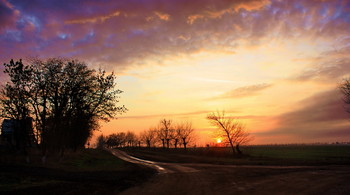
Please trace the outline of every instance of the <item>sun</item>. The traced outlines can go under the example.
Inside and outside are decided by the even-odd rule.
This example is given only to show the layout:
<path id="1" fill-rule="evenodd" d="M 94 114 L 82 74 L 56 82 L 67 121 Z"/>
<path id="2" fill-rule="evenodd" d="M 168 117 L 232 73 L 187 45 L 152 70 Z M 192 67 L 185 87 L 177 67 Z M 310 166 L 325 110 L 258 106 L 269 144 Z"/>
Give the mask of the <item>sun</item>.
<path id="1" fill-rule="evenodd" d="M 221 143 L 222 142 L 221 138 L 217 138 L 217 143 Z"/>

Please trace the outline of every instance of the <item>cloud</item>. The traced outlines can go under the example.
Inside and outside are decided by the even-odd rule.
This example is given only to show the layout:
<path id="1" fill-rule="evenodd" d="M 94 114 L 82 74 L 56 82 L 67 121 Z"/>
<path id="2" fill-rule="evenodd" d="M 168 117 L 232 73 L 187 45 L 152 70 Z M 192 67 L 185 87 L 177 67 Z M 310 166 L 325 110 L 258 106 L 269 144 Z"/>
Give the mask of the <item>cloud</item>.
<path id="1" fill-rule="evenodd" d="M 239 98 L 253 96 L 257 95 L 260 91 L 264 90 L 272 86 L 271 84 L 265 84 L 265 83 L 263 84 L 251 85 L 238 88 L 234 89 L 223 94 L 212 98 L 210 99 L 218 99 L 235 98 Z"/>
<path id="2" fill-rule="evenodd" d="M 148 115 L 132 116 L 120 116 L 117 118 L 124 119 L 137 119 L 154 118 L 159 118 L 170 117 L 174 117 L 191 116 L 195 115 L 206 114 L 210 112 L 211 111 L 198 111 L 194 112 L 178 113 L 164 114 Z"/>
<path id="3" fill-rule="evenodd" d="M 227 1 L 225 1 L 230 3 L 223 3 L 219 1 L 216 5 L 217 6 L 210 6 L 209 5 L 207 9 L 202 9 L 199 13 L 187 16 L 187 23 L 189 24 L 193 24 L 196 20 L 201 19 L 213 19 L 220 18 L 224 15 L 227 14 L 231 14 L 235 12 L 237 12 L 242 9 L 242 10 L 251 11 L 258 10 L 270 4 L 270 0 L 251 0 L 247 1 L 230 1 L 232 2 Z"/>
<path id="4" fill-rule="evenodd" d="M 345 109 L 340 92 L 336 90 L 330 90 L 328 91 L 320 92 L 300 102 L 299 105 L 300 109 L 279 115 L 271 118 L 270 120 L 278 121 L 278 125 L 269 131 L 261 133 L 265 135 L 276 135 L 274 136 L 284 135 L 293 136 L 298 138 L 300 142 L 307 140 L 312 140 L 332 138 L 345 139 L 350 138 L 350 131 L 348 131 L 350 124 L 349 120 L 350 116 Z"/>
<path id="5" fill-rule="evenodd" d="M 77 24 L 94 23 L 102 23 L 109 19 L 114 18 L 112 17 L 116 17 L 120 15 L 120 12 L 118 11 L 116 11 L 110 14 L 96 17 L 83 19 L 70 20 L 63 22 L 66 24 Z"/>
<path id="6" fill-rule="evenodd" d="M 343 77 L 348 75 L 350 72 L 350 57 L 349 55 L 350 51 L 350 47 L 345 47 L 338 50 L 331 51 L 323 53 L 322 55 L 314 60 L 312 67 L 308 69 L 303 71 L 291 79 L 293 80 L 304 81 L 311 80 L 315 80 L 321 82 L 327 82 L 331 81 L 338 80 Z"/>
<path id="7" fill-rule="evenodd" d="M 280 122 L 284 124 L 288 124 L 303 123 L 325 121 L 331 121 L 344 120 L 349 118 L 349 115 L 345 111 L 343 102 L 342 97 L 339 90 L 335 89 L 327 91 L 318 93 L 304 100 L 302 100 L 299 104 L 304 107 L 299 110 L 285 114 L 280 117 Z"/>
<path id="8" fill-rule="evenodd" d="M 15 27 L 16 20 L 19 14 L 19 11 L 13 8 L 15 7 L 12 4 L 5 0 L 0 0 L 0 24 L 1 22 L 0 28 L 0 32 L 5 29 L 11 29 Z"/>
<path id="9" fill-rule="evenodd" d="M 0 61 L 5 62 L 13 58 L 23 58 L 29 56 L 50 57 L 57 56 L 78 58 L 85 61 L 112 69 L 116 67 L 120 70 L 147 64 L 148 60 L 161 60 L 169 56 L 194 53 L 200 51 L 224 48 L 224 50 L 234 52 L 235 48 L 243 44 L 241 40 L 247 40 L 247 44 L 263 44 L 263 40 L 305 37 L 312 39 L 318 39 L 333 40 L 335 36 L 340 42 L 347 37 L 350 30 L 348 5 L 341 1 L 329 1 L 321 2 L 305 0 L 301 1 L 287 1 L 247 0 L 229 1 L 197 0 L 189 1 L 185 0 L 173 1 L 158 0 L 106 1 L 102 3 L 96 0 L 82 1 L 57 1 L 34 0 L 30 1 L 13 1 L 10 5 L 7 1 L 2 0 L 0 6 L 0 18 L 2 25 L 0 33 L 1 51 Z"/>

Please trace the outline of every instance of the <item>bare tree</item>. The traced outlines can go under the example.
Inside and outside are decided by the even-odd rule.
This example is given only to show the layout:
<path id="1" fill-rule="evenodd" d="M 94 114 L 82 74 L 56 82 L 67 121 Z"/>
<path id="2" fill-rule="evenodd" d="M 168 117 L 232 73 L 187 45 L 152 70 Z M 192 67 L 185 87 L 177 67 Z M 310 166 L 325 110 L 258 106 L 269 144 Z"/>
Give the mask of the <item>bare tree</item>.
<path id="1" fill-rule="evenodd" d="M 140 137 L 141 140 L 146 143 L 147 147 L 149 148 L 153 146 L 156 138 L 157 130 L 158 129 L 151 128 L 148 130 L 144 130 L 146 131 L 141 132 Z"/>
<path id="2" fill-rule="evenodd" d="M 165 144 L 168 149 L 170 146 L 170 141 L 172 138 L 172 128 L 171 130 L 172 120 L 162 119 L 159 124 L 158 130 L 157 131 L 157 135 L 160 140 L 161 140 L 163 148 L 165 148 Z"/>
<path id="3" fill-rule="evenodd" d="M 346 104 L 350 105 L 350 78 L 346 79 L 341 84 L 339 87 L 343 95 L 343 100 Z M 349 112 L 350 114 L 350 108 L 347 108 L 347 112 Z"/>
<path id="4" fill-rule="evenodd" d="M 177 139 L 179 139 L 179 140 L 183 146 L 185 150 L 187 149 L 187 145 L 192 141 L 193 141 L 194 137 L 194 129 L 192 127 L 192 123 L 188 122 L 182 122 L 177 125 L 176 130 Z"/>
<path id="5" fill-rule="evenodd" d="M 130 131 L 129 130 L 126 134 L 125 139 L 128 147 L 130 147 L 135 146 L 135 142 L 137 142 L 137 138 L 136 134 Z"/>
<path id="6" fill-rule="evenodd" d="M 207 118 L 212 124 L 218 128 L 218 131 L 221 137 L 223 137 L 230 146 L 233 154 L 236 154 L 236 149 L 239 154 L 243 153 L 240 151 L 239 147 L 241 145 L 247 143 L 252 140 L 252 138 L 248 132 L 247 133 L 246 128 L 241 121 L 237 118 L 232 117 L 228 116 L 225 116 L 225 112 L 224 111 L 222 112 L 210 113 L 207 117 Z"/>
<path id="7" fill-rule="evenodd" d="M 180 124 L 176 125 L 175 129 L 173 129 L 171 133 L 171 137 L 174 143 L 174 148 L 178 148 L 177 147 L 179 144 L 181 138 L 180 137 L 181 126 L 179 125 Z"/>

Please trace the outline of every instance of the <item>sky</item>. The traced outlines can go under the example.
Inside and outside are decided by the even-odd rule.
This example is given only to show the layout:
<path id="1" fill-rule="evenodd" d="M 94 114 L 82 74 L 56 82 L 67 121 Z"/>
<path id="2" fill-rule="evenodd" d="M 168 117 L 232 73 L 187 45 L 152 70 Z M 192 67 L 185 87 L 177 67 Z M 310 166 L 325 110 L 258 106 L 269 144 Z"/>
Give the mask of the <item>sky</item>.
<path id="1" fill-rule="evenodd" d="M 346 113 L 341 94 L 338 89 L 339 84 L 350 75 L 350 1 L 342 0 L 158 0 L 49 0 L 36 0 L 26 1 L 0 0 L 0 62 L 5 63 L 12 59 L 36 57 L 44 58 L 57 57 L 72 58 L 84 61 L 92 68 L 102 68 L 117 75 L 117 88 L 123 90 L 119 104 L 127 107 L 130 111 L 107 123 L 101 123 L 101 130 L 94 135 L 128 131 L 141 132 L 157 125 L 161 118 L 166 118 L 176 121 L 191 121 L 196 130 L 197 138 L 196 144 L 201 145 L 213 142 L 215 128 L 205 119 L 209 112 L 225 110 L 227 115 L 240 118 L 254 138 L 250 144 L 301 143 L 350 141 L 350 114 Z M 4 82 L 5 78 L 1 70 L 0 82 Z"/>

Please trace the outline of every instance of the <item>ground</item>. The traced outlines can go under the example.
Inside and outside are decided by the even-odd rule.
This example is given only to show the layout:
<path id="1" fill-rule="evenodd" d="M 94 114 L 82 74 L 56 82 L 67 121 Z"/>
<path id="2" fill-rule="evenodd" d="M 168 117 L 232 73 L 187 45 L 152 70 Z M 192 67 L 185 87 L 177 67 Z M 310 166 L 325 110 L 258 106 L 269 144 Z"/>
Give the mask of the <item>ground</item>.
<path id="1" fill-rule="evenodd" d="M 292 146 L 284 147 L 270 146 L 268 147 L 243 148 L 245 155 L 241 156 L 230 156 L 230 151 L 225 148 L 193 148 L 186 151 L 182 149 L 160 149 L 130 148 L 102 150 L 95 150 L 91 149 L 80 151 L 76 153 L 67 153 L 62 160 L 54 156 L 49 156 L 47 164 L 42 165 L 38 154 L 31 153 L 30 163 L 26 163 L 24 156 L 15 154 L 2 153 L 0 163 L 0 194 L 135 194 L 238 194 L 350 194 L 350 165 L 350 146 Z"/>
<path id="2" fill-rule="evenodd" d="M 140 185 L 125 190 L 122 194 L 218 194 L 313 194 L 350 194 L 350 187 L 347 182 L 350 181 L 350 167 L 346 165 L 316 165 L 291 166 L 285 165 L 281 166 L 271 165 L 241 165 L 192 163 L 175 163 L 147 161 L 130 156 L 122 151 L 114 151 L 115 155 L 125 160 L 135 163 L 143 164 L 146 166 L 152 167 L 158 170 L 159 174 L 155 176 L 150 180 Z M 158 153 L 158 158 L 163 158 Z"/>
<path id="3" fill-rule="evenodd" d="M 55 156 L 49 156 L 46 164 L 44 165 L 38 160 L 37 155 L 32 154 L 30 163 L 25 162 L 23 155 L 10 154 L 2 153 L 0 164 L 0 194 L 91 194 L 116 194 L 132 186 L 142 183 L 155 174 L 155 171 L 146 167 L 135 165 L 121 160 L 113 156 L 106 151 L 90 149 L 67 154 L 62 160 L 58 160 Z"/>

